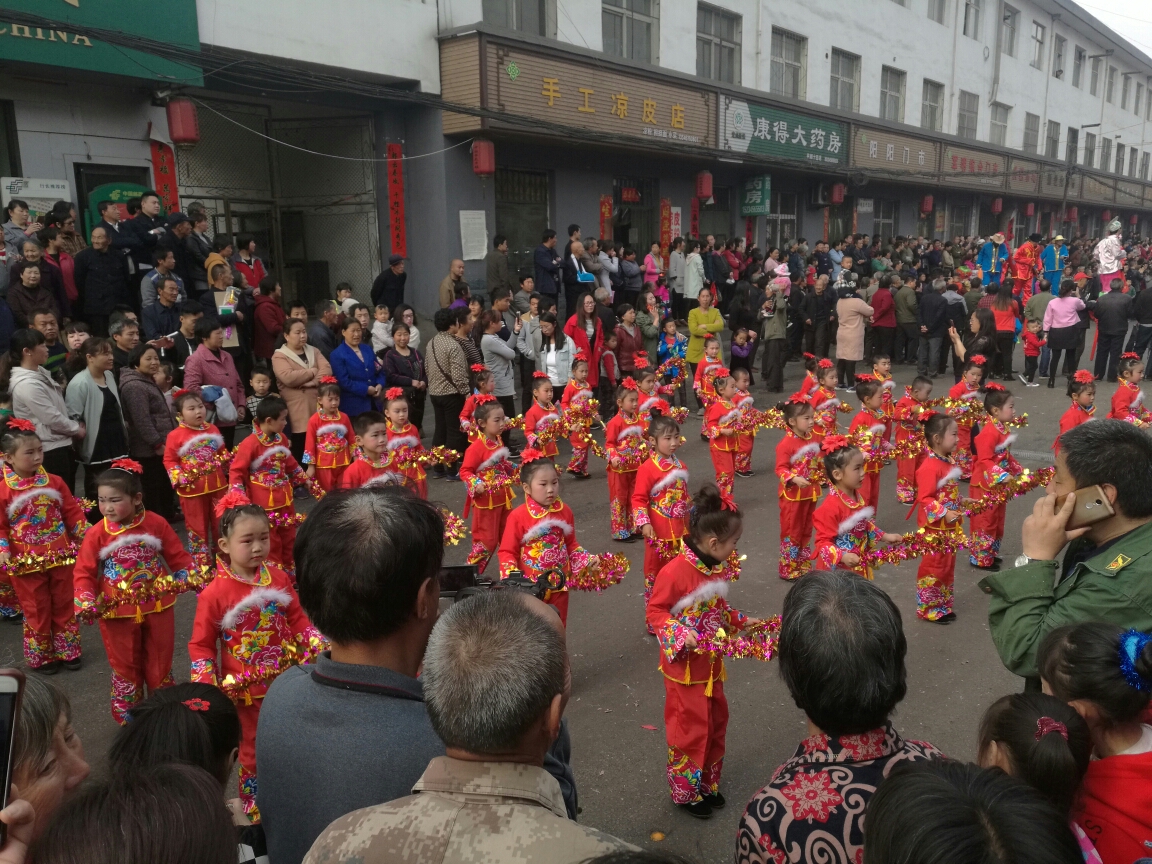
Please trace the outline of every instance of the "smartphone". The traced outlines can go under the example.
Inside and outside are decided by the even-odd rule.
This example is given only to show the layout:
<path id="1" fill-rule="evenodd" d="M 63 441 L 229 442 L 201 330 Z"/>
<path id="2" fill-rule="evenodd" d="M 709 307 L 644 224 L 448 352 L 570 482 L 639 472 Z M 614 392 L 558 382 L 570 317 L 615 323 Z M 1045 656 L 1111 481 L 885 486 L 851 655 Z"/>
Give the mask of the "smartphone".
<path id="1" fill-rule="evenodd" d="M 16 726 L 19 715 L 19 709 L 25 682 L 25 676 L 21 671 L 11 668 L 1 668 L 0 673 L 0 745 L 3 749 L 3 791 L 0 797 L 0 809 L 8 805 L 12 779 L 12 755 Z M 7 826 L 0 822 L 0 847 L 6 840 Z"/>
<path id="2" fill-rule="evenodd" d="M 1090 526 L 1113 516 L 1115 512 L 1100 486 L 1096 485 L 1075 491 L 1075 507 L 1065 528 L 1072 529 Z M 1058 509 L 1063 506 L 1066 496 L 1060 496 L 1056 503 Z"/>

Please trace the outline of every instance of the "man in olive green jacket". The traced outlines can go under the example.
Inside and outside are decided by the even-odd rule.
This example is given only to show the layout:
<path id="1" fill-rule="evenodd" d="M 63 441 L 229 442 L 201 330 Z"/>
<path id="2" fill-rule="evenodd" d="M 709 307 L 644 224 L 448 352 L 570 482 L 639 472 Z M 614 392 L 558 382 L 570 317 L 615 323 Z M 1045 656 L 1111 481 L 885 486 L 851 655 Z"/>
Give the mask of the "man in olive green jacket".
<path id="1" fill-rule="evenodd" d="M 1097 420 L 1072 429 L 1060 437 L 1055 476 L 1045 498 L 1038 501 L 1023 526 L 1023 555 L 1016 559 L 1016 566 L 986 577 L 978 584 L 990 596 L 989 623 L 994 643 L 1007 669 L 1030 680 L 1038 676 L 1036 654 L 1040 642 L 1053 629 L 1073 622 L 1102 621 L 1143 631 L 1152 630 L 1152 439 L 1143 431 L 1123 421 Z M 1114 514 L 1085 528 L 1066 528 L 1079 497 L 1089 513 L 1109 508 Z M 1095 487 L 1101 488 L 1106 504 L 1096 505 Z M 1063 565 L 1054 560 L 1067 544 Z M 1061 507 L 1055 506 L 1059 496 L 1068 496 Z"/>

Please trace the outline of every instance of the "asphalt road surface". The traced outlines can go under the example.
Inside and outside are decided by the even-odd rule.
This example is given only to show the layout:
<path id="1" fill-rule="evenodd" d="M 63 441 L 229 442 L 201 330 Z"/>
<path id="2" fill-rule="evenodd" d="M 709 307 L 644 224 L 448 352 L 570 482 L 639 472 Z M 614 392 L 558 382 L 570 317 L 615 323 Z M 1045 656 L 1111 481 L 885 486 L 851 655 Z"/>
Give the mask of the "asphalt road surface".
<path id="1" fill-rule="evenodd" d="M 623 583 L 600 595 L 573 593 L 569 617 L 568 641 L 574 686 L 568 710 L 582 822 L 641 846 L 675 853 L 697 862 L 731 861 L 737 824 L 745 804 L 782 761 L 791 756 L 806 732 L 805 718 L 790 700 L 774 664 L 748 660 L 729 662 L 726 690 L 731 710 L 722 788 L 729 805 L 706 822 L 691 818 L 671 805 L 665 778 L 664 692 L 655 639 L 646 635 L 643 618 L 642 545 L 611 543 L 604 462 L 592 459 L 593 480 L 577 482 L 565 476 L 562 495 L 576 513 L 578 540 L 591 551 L 626 552 L 633 569 Z M 875 582 L 892 596 L 901 611 L 908 640 L 908 694 L 892 719 L 903 737 L 930 741 L 951 757 L 974 760 L 978 723 L 983 710 L 999 696 L 1022 689 L 1022 681 L 1002 668 L 987 630 L 987 597 L 976 587 L 981 574 L 961 558 L 956 568 L 955 623 L 942 627 L 915 618 L 915 561 L 878 568 Z M 776 574 L 779 537 L 773 452 L 781 432 L 761 431 L 753 455 L 754 478 L 737 478 L 735 496 L 746 518 L 740 551 L 748 556 L 742 576 L 730 591 L 728 602 L 756 617 L 779 613 L 788 587 Z M 84 666 L 78 673 L 62 671 L 53 678 L 71 696 L 74 724 L 97 774 L 105 770 L 107 748 L 117 728 L 109 712 L 109 669 L 97 627 L 83 627 Z M 1056 389 L 1025 387 L 1018 381 L 1008 385 L 1016 397 L 1017 413 L 1028 412 L 1029 420 L 1012 449 L 1027 468 L 1051 464 L 1051 445 L 1067 402 L 1061 380 Z M 685 424 L 686 445 L 679 452 L 689 468 L 693 489 L 714 476 L 695 414 Z M 916 525 L 895 497 L 895 466 L 884 469 L 878 523 L 884 531 L 903 532 Z M 176 605 L 177 647 L 174 665 L 177 680 L 189 680 L 187 646 L 195 608 L 195 597 L 183 596 Z M 1020 552 L 1021 523 L 1037 493 L 1009 505 L 1002 555 L 1009 566 Z M 22 666 L 20 627 L 0 624 L 0 664 Z M 462 484 L 430 481 L 430 497 L 461 513 L 464 495 Z M 894 368 L 899 394 L 916 374 L 912 366 Z M 787 366 L 786 388 L 796 389 L 804 370 L 796 363 Z M 1096 402 L 1105 414 L 1115 384 L 1101 385 Z M 462 562 L 470 543 L 449 549 L 447 563 Z M 775 402 L 759 384 L 752 389 L 760 408 Z M 933 395 L 942 395 L 952 383 L 951 374 L 938 380 Z M 842 431 L 852 415 L 840 415 Z M 842 397 L 857 408 L 853 394 Z"/>

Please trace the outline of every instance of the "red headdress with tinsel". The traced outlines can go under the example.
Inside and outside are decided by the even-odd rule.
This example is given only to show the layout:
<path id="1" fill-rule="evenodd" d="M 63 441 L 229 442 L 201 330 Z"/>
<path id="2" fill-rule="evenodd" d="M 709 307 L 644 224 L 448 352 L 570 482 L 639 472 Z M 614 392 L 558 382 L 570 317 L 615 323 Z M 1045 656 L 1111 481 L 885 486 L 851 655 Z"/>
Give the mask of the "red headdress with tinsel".
<path id="1" fill-rule="evenodd" d="M 986 358 L 982 355 L 976 354 L 969 357 L 969 362 L 976 366 L 984 366 L 986 363 Z"/>
<path id="2" fill-rule="evenodd" d="M 832 435 L 824 438 L 821 447 L 821 452 L 825 455 L 830 455 L 841 449 L 847 448 L 852 446 L 845 436 L 837 435 Z"/>
<path id="3" fill-rule="evenodd" d="M 520 452 L 520 461 L 522 466 L 543 459 L 548 458 L 543 452 L 535 448 L 526 448 Z"/>
<path id="4" fill-rule="evenodd" d="M 1140 354 L 1133 352 L 1125 352 L 1121 354 L 1121 359 L 1126 360 L 1140 360 Z"/>
<path id="5" fill-rule="evenodd" d="M 177 400 L 183 396 L 188 394 L 192 391 L 186 388 L 181 388 L 174 390 L 172 396 L 173 400 Z"/>
<path id="6" fill-rule="evenodd" d="M 649 368 L 650 364 L 647 352 L 643 351 L 636 351 L 633 356 L 635 368 L 639 371 Z"/>
<path id="7" fill-rule="evenodd" d="M 538 370 L 533 372 L 533 379 L 545 379 L 549 378 L 548 373 Z"/>
<path id="8" fill-rule="evenodd" d="M 319 378 L 318 383 L 322 385 L 338 384 L 338 379 L 334 376 L 329 375 L 327 376 L 323 376 Z"/>
<path id="9" fill-rule="evenodd" d="M 1006 389 L 1000 382 L 990 381 L 985 383 L 984 388 L 986 391 L 997 392 L 1005 391 Z"/>
<path id="10" fill-rule="evenodd" d="M 473 364 L 469 367 L 471 372 L 477 374 L 486 371 L 488 371 L 486 366 L 481 363 L 479 364 Z"/>
<path id="11" fill-rule="evenodd" d="M 804 360 L 809 360 L 816 359 L 814 354 L 809 353 L 805 351 L 802 356 Z"/>
<path id="12" fill-rule="evenodd" d="M 858 383 L 870 382 L 879 380 L 872 374 L 868 373 L 858 374 L 854 377 Z"/>
<path id="13" fill-rule="evenodd" d="M 830 369 L 834 367 L 834 363 L 828 358 L 823 358 L 819 360 L 817 365 L 820 370 Z"/>
<path id="14" fill-rule="evenodd" d="M 1094 383 L 1094 377 L 1092 372 L 1085 369 L 1077 370 L 1073 375 L 1073 382 L 1080 384 L 1085 384 Z"/>
<path id="15" fill-rule="evenodd" d="M 478 406 L 497 401 L 496 397 L 491 394 L 481 394 L 476 396 L 475 401 L 475 405 Z"/>
<path id="16" fill-rule="evenodd" d="M 785 400 L 785 404 L 796 404 L 811 405 L 810 401 L 798 391 L 792 394 Z"/>
<path id="17" fill-rule="evenodd" d="M 126 458 L 115 460 L 111 463 L 111 468 L 138 475 L 143 475 L 143 466 L 136 460 Z"/>
<path id="18" fill-rule="evenodd" d="M 579 349 L 573 354 L 572 359 L 572 363 L 581 362 L 588 362 L 588 357 L 582 349 Z"/>
<path id="19" fill-rule="evenodd" d="M 712 376 L 716 379 L 731 377 L 731 371 L 726 367 L 721 366 L 721 367 L 715 369 Z"/>
<path id="20" fill-rule="evenodd" d="M 404 398 L 404 390 L 400 387 L 391 387 L 384 393 L 386 401 Z"/>
<path id="21" fill-rule="evenodd" d="M 7 429 L 24 432 L 36 433 L 35 423 L 31 420 L 20 418 L 10 418 L 7 422 Z"/>
<path id="22" fill-rule="evenodd" d="M 634 392 L 638 392 L 638 386 L 635 380 L 630 375 L 622 380 L 621 386 L 626 389 Z"/>
<path id="23" fill-rule="evenodd" d="M 250 505 L 252 502 L 242 491 L 231 490 L 219 499 L 214 506 L 214 513 L 217 518 L 223 517 L 224 513 L 231 509 Z"/>

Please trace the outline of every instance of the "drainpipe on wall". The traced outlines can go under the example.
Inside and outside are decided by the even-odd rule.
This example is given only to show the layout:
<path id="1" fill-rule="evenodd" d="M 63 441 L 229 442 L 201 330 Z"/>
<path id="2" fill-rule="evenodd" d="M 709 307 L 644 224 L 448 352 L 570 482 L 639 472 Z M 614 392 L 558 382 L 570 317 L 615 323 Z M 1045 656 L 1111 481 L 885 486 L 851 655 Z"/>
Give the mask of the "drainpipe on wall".
<path id="1" fill-rule="evenodd" d="M 755 89 L 761 90 L 761 68 L 762 46 L 762 17 L 764 0 L 757 0 L 756 31 L 755 70 L 754 75 Z"/>
<path id="2" fill-rule="evenodd" d="M 1001 0 L 997 4 L 997 16 L 995 20 L 994 65 L 993 81 L 989 98 L 989 106 L 996 101 L 1001 67 L 1003 26 L 1005 10 L 1005 3 Z"/>

